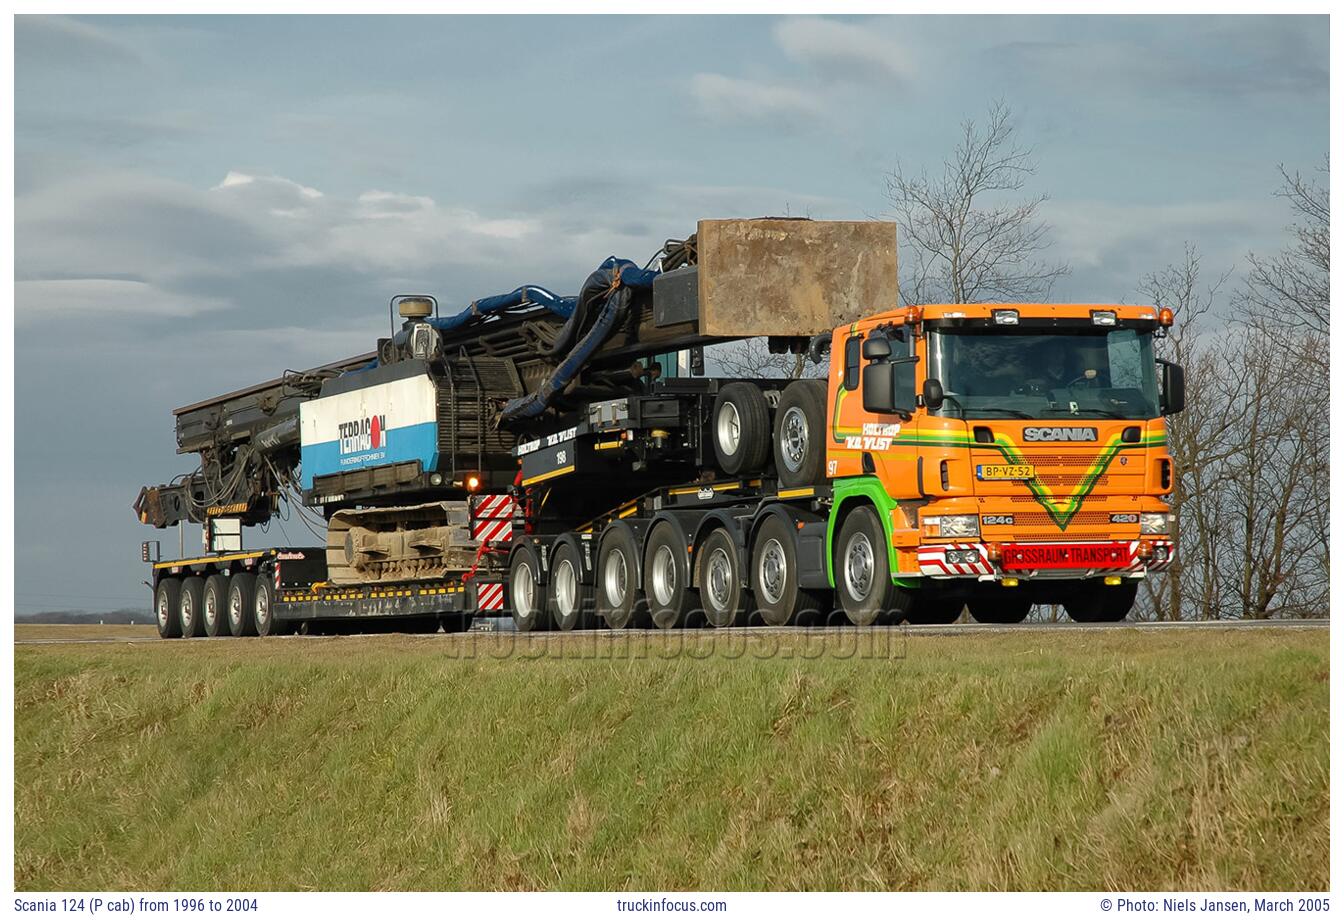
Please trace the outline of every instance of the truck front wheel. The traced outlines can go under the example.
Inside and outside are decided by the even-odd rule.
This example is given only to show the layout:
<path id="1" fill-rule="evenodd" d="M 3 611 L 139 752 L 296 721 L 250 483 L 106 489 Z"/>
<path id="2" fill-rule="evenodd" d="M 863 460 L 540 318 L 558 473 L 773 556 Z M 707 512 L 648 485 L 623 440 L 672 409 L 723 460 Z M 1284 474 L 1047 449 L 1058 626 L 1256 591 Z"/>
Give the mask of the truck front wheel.
<path id="1" fill-rule="evenodd" d="M 155 611 L 158 631 L 161 638 L 169 639 L 182 637 L 178 615 L 178 609 L 180 601 L 181 584 L 179 580 L 174 578 L 162 578 L 159 583 L 155 593 Z"/>
<path id="2" fill-rule="evenodd" d="M 865 505 L 854 509 L 846 517 L 835 542 L 834 577 L 842 607 L 850 621 L 857 626 L 868 626 L 877 623 L 898 623 L 911 612 L 913 593 L 892 584 L 889 555 L 884 530 L 874 508 Z"/>
<path id="3" fill-rule="evenodd" d="M 1079 588 L 1077 592 L 1066 600 L 1064 606 L 1067 613 L 1076 622 L 1087 623 L 1118 622 L 1125 619 L 1136 600 L 1138 587 L 1137 583 L 1132 581 L 1118 586 L 1104 586 L 1094 581 Z"/>

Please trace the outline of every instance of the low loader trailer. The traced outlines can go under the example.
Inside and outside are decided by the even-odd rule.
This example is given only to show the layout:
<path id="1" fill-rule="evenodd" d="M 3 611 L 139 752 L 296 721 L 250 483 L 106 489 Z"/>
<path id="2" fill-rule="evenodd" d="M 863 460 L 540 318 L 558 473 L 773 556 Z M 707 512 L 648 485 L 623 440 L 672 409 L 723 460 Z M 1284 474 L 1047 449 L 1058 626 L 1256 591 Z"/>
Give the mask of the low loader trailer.
<path id="1" fill-rule="evenodd" d="M 1174 561 L 1177 528 L 1168 501 L 1175 482 L 1164 419 L 1184 407 L 1183 371 L 1154 355 L 1173 315 L 1153 306 L 1070 304 L 900 305 L 895 290 L 895 230 L 887 223 L 704 220 L 687 240 L 671 240 L 644 269 L 609 258 L 572 299 L 528 285 L 444 319 L 425 295 L 397 298 L 404 324 L 370 353 L 177 410 L 179 451 L 202 456 L 198 472 L 142 491 L 135 512 L 148 525 L 201 521 L 209 551 L 191 558 L 160 560 L 156 542 L 144 544 L 160 633 L 166 637 L 360 629 L 459 630 L 476 617 L 509 616 L 518 630 L 818 624 L 951 623 L 967 609 L 978 622 L 1019 623 L 1035 604 L 1060 604 L 1077 622 L 1116 621 L 1127 616 L 1142 581 Z M 772 350 L 795 353 L 817 375 L 788 380 L 704 375 L 704 346 L 763 335 Z M 240 527 L 269 520 L 286 500 L 326 519 L 325 545 L 243 551 Z"/>

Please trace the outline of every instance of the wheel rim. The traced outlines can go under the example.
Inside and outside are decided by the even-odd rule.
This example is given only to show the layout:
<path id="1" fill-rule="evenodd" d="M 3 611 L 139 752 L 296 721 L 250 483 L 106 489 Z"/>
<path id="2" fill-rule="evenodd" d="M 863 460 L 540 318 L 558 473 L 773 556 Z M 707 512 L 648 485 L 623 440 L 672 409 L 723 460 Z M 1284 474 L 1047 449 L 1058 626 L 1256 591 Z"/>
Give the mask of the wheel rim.
<path id="1" fill-rule="evenodd" d="M 783 598 L 788 575 L 787 559 L 782 545 L 778 539 L 772 537 L 763 546 L 760 565 L 760 587 L 767 601 L 772 604 L 778 604 Z"/>
<path id="2" fill-rule="evenodd" d="M 218 605 L 214 591 L 206 592 L 203 604 L 203 612 L 206 625 L 210 628 L 214 628 L 218 618 Z"/>
<path id="3" fill-rule="evenodd" d="M 188 633 L 193 631 L 195 619 L 194 604 L 191 593 L 188 591 L 184 590 L 181 597 L 181 620 L 184 633 Z"/>
<path id="4" fill-rule="evenodd" d="M 568 559 L 564 559 L 556 567 L 554 576 L 557 608 L 562 617 L 567 619 L 576 612 L 577 580 L 573 565 Z"/>
<path id="5" fill-rule="evenodd" d="M 628 567 L 624 552 L 620 549 L 613 549 L 608 557 L 606 566 L 604 570 L 604 587 L 609 603 L 614 607 L 620 608 L 625 602 L 627 591 Z"/>
<path id="6" fill-rule="evenodd" d="M 511 584 L 510 588 L 514 611 L 519 618 L 526 619 L 532 615 L 534 607 L 534 595 L 535 585 L 532 578 L 530 564 L 523 561 L 516 569 L 511 579 Z"/>
<path id="7" fill-rule="evenodd" d="M 257 626 L 260 628 L 266 628 L 269 624 L 269 592 L 263 588 L 258 590 L 256 595 L 255 606 L 257 617 Z"/>
<path id="8" fill-rule="evenodd" d="M 242 622 L 242 600 L 241 591 L 235 590 L 230 592 L 229 603 L 229 619 L 232 626 L 239 626 Z"/>
<path id="9" fill-rule="evenodd" d="M 708 598 L 716 610 L 723 611 L 727 609 L 731 595 L 732 581 L 732 562 L 724 548 L 715 547 L 711 552 L 707 560 L 704 580 Z"/>
<path id="10" fill-rule="evenodd" d="M 865 600 L 871 591 L 873 584 L 874 567 L 875 559 L 872 545 L 867 535 L 862 533 L 857 533 L 850 538 L 845 550 L 844 573 L 845 584 L 850 596 L 857 600 Z"/>
<path id="11" fill-rule="evenodd" d="M 654 597 L 659 605 L 666 606 L 671 603 L 677 588 L 676 567 L 676 561 L 671 549 L 666 546 L 659 546 L 655 552 L 651 574 Z"/>
<path id="12" fill-rule="evenodd" d="M 806 457 L 809 431 L 806 416 L 800 408 L 795 406 L 786 411 L 780 425 L 780 442 L 782 461 L 791 472 L 796 472 L 801 468 Z"/>
<path id="13" fill-rule="evenodd" d="M 166 630 L 169 624 L 170 610 L 166 591 L 160 591 L 157 606 L 157 616 L 160 628 Z"/>
<path id="14" fill-rule="evenodd" d="M 736 406 L 730 402 L 726 402 L 722 407 L 717 418 L 716 435 L 720 447 L 725 455 L 732 456 L 736 454 L 741 442 L 741 420 Z"/>

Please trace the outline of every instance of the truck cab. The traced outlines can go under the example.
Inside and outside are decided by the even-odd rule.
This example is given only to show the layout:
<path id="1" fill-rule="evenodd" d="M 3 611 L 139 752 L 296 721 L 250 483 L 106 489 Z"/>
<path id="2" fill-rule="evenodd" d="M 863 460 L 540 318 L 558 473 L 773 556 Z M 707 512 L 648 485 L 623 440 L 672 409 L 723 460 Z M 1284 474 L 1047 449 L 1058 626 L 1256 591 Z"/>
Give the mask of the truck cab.
<path id="1" fill-rule="evenodd" d="M 1149 306 L 1065 304 L 957 304 L 909 307 L 888 311 L 833 330 L 829 378 L 826 471 L 834 490 L 830 532 L 832 577 L 845 608 L 873 603 L 899 609 L 920 594 L 924 608 L 969 603 L 980 621 L 1015 621 L 1034 603 L 1060 603 L 1080 620 L 1121 620 L 1133 603 L 1140 579 L 1171 564 L 1175 549 L 1169 504 L 1175 474 L 1167 448 L 1165 417 L 1183 408 L 1183 376 L 1180 367 L 1154 359 L 1154 338 L 1164 335 L 1172 313 Z M 845 528 L 851 514 L 866 506 L 864 520 Z"/>

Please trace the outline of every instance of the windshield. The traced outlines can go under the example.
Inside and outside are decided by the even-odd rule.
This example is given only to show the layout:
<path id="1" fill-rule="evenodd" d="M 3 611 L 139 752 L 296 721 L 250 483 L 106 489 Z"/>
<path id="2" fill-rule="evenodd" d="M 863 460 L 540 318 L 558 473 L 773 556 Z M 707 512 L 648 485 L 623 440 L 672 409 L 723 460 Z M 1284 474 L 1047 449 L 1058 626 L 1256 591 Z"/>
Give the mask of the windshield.
<path id="1" fill-rule="evenodd" d="M 949 397 L 938 414 L 981 418 L 994 417 L 1056 418 L 1069 417 L 1144 419 L 1158 416 L 1158 396 L 1151 333 L 1122 328 L 1081 331 L 1006 331 L 1001 327 L 989 329 L 938 330 L 931 333 L 930 348 L 933 354 L 933 371 Z"/>

